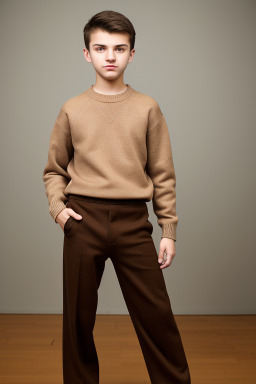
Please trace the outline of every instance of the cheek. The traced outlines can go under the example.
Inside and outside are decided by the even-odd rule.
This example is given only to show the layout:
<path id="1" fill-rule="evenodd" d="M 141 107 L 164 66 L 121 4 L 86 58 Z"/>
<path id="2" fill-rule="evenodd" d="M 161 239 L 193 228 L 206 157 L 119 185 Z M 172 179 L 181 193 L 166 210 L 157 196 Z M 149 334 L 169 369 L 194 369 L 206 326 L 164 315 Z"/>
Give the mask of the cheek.
<path id="1" fill-rule="evenodd" d="M 129 56 L 127 56 L 123 55 L 122 57 L 117 59 L 117 60 L 119 64 L 119 68 L 120 66 L 122 70 L 126 68 L 128 64 L 128 60 Z"/>
<path id="2" fill-rule="evenodd" d="M 104 54 L 102 53 L 96 53 L 98 54 L 92 53 L 91 55 L 91 59 L 92 63 L 96 66 L 100 64 L 100 63 L 104 58 Z"/>

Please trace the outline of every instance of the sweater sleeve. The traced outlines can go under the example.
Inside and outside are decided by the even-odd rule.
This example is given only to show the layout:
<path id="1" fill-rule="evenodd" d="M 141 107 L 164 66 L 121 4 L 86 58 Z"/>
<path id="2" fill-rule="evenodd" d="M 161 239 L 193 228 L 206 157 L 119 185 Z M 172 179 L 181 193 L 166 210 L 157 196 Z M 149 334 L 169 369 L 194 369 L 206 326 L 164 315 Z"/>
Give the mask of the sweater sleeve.
<path id="1" fill-rule="evenodd" d="M 146 171 L 153 183 L 154 187 L 154 191 L 152 201 L 154 213 L 155 213 L 158 219 L 157 221 L 162 230 L 162 237 L 170 238 L 176 240 L 176 230 L 178 222 L 178 217 L 176 213 L 176 178 L 173 160 L 169 133 L 165 118 L 157 103 L 156 107 L 149 120 L 149 126 L 147 134 L 147 160 Z"/>
<path id="2" fill-rule="evenodd" d="M 64 191 L 71 178 L 67 171 L 67 167 L 73 156 L 74 151 L 72 143 L 71 135 L 68 117 L 67 113 L 65 111 L 65 103 L 61 108 L 54 125 L 50 138 L 50 140 L 47 163 L 43 171 L 43 178 L 49 205 L 49 212 L 56 223 L 56 218 L 59 212 L 66 208 L 67 197 L 64 195 Z"/>

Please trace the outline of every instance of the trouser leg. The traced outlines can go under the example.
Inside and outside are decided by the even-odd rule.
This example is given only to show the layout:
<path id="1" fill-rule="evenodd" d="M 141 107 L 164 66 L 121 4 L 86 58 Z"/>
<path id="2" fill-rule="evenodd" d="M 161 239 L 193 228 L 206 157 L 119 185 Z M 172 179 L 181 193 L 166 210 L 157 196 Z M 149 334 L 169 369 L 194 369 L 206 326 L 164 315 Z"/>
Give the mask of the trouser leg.
<path id="1" fill-rule="evenodd" d="M 158 262 L 158 256 L 151 236 L 153 227 L 148 220 L 147 206 L 143 207 L 119 208 L 119 231 L 118 240 L 113 247 L 113 255 L 112 260 L 124 298 L 140 343 L 147 368 L 152 384 L 191 384 L 189 369 L 180 334 L 172 310 L 162 271 Z"/>
<path id="2" fill-rule="evenodd" d="M 93 331 L 95 323 L 98 298 L 98 290 L 104 269 L 105 265 L 105 259 L 100 247 L 97 237 L 92 228 L 88 232 L 88 224 L 84 221 L 77 221 L 71 218 L 65 227 L 64 245 L 63 254 L 63 337 L 62 341 L 63 365 L 63 379 L 64 384 L 99 384 L 99 364 L 93 335 Z M 86 212 L 80 202 L 74 201 L 67 203 L 74 211 L 82 215 L 86 216 Z"/>

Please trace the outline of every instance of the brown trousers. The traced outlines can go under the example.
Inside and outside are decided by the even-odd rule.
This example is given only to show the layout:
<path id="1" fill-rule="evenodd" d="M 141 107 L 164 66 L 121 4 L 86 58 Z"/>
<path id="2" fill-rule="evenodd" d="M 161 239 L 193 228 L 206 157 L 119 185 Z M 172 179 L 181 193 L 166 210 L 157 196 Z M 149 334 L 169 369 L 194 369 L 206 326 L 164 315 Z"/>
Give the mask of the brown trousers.
<path id="1" fill-rule="evenodd" d="M 63 374 L 64 384 L 99 384 L 99 364 L 93 335 L 98 299 L 98 291 L 105 266 L 105 262 L 109 257 L 113 264 L 121 289 L 125 301 L 138 338 L 150 378 L 152 384 L 191 384 L 189 369 L 181 339 L 173 314 L 162 271 L 158 262 L 158 257 L 152 237 L 153 227 L 148 219 L 149 215 L 146 202 L 142 199 L 103 199 L 69 194 L 67 206 L 83 216 L 80 221 L 69 217 L 64 226 L 63 266 L 63 329 L 62 340 Z"/>

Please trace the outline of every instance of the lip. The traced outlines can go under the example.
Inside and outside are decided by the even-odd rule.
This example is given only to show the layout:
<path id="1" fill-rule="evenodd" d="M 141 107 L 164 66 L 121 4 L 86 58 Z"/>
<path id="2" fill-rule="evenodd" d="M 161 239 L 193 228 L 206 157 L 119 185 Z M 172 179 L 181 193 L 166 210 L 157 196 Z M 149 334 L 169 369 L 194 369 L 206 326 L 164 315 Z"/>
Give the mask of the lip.
<path id="1" fill-rule="evenodd" d="M 116 66 L 112 65 L 107 65 L 109 66 L 105 66 L 105 68 L 116 68 Z"/>

